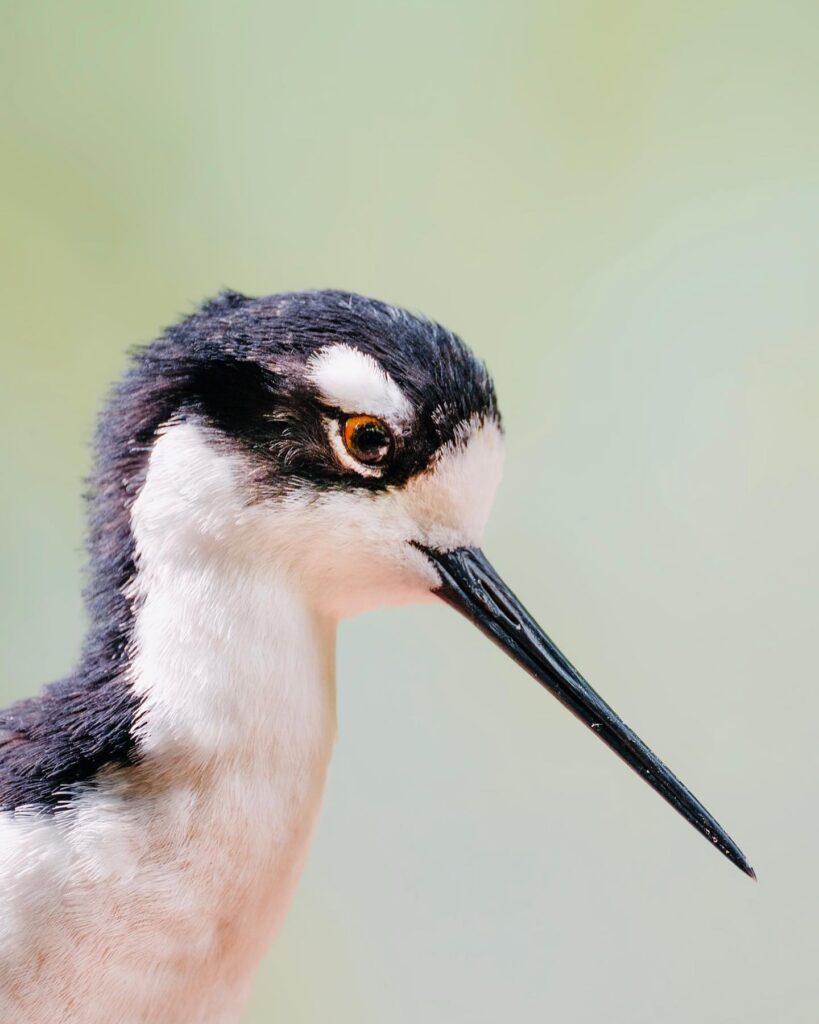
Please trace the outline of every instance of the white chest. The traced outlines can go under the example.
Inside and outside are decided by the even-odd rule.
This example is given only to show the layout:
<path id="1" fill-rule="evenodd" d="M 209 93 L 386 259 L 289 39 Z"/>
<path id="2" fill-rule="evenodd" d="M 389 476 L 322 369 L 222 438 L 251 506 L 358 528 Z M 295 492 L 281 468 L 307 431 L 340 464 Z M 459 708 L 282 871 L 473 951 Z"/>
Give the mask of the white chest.
<path id="1" fill-rule="evenodd" d="M 285 912 L 303 864 L 321 798 L 335 730 L 333 625 L 308 613 L 283 584 L 194 560 L 183 574 L 166 565 L 147 590 L 137 621 L 135 685 L 144 698 L 143 764 L 112 776 L 54 817 L 0 815 L 0 1020 L 28 1024 L 226 1024 L 237 1021 L 255 968 Z"/>

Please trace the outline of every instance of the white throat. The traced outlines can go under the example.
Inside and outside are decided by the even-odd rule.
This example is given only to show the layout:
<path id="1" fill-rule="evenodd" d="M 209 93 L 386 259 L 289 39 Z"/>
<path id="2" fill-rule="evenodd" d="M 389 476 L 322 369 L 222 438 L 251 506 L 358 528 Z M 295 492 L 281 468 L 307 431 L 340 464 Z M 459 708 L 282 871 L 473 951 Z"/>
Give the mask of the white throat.
<path id="1" fill-rule="evenodd" d="M 17 889 L 0 896 L 0 962 L 27 982 L 8 997 L 0 984 L 0 1019 L 42 1024 L 58 1019 L 70 1024 L 105 1024 L 123 1018 L 134 1024 L 160 1024 L 171 1019 L 188 1024 L 231 1024 L 238 1021 L 255 968 L 284 916 L 304 862 L 321 801 L 335 733 L 334 622 L 310 609 L 286 574 L 263 569 L 234 527 L 240 508 L 232 483 L 231 456 L 209 448 L 196 428 L 183 424 L 170 428 L 155 444 L 145 483 L 131 514 L 138 552 L 131 682 L 141 697 L 139 765 L 112 773 L 54 818 L 0 819 L 0 864 Z M 95 942 L 77 946 L 72 937 L 85 932 L 92 920 Z M 66 991 L 77 1013 L 66 1016 Z M 16 906 L 26 907 L 24 920 L 13 916 Z"/>
<path id="2" fill-rule="evenodd" d="M 334 721 L 334 621 L 310 608 L 284 566 L 271 565 L 251 524 L 241 525 L 247 514 L 235 480 L 241 469 L 235 456 L 212 449 L 197 426 L 179 423 L 165 432 L 155 444 L 145 483 L 131 513 L 139 571 L 131 592 L 137 611 L 133 643 L 133 686 L 142 700 L 141 749 L 150 758 L 177 754 L 205 764 L 215 758 L 273 758 L 276 764 L 309 749 Z"/>
<path id="3" fill-rule="evenodd" d="M 133 642 L 133 687 L 142 700 L 141 747 L 148 760 L 178 755 L 199 764 L 240 759 L 272 767 L 301 762 L 334 726 L 334 621 L 310 608 L 284 566 L 278 570 L 259 548 L 258 532 L 241 525 L 246 512 L 236 484 L 237 457 L 212 449 L 197 426 L 180 423 L 167 430 L 155 443 L 145 483 L 131 513 L 139 572 L 131 590 L 137 614 Z"/>
<path id="4" fill-rule="evenodd" d="M 258 931 L 258 955 L 283 917 L 299 874 L 318 811 L 335 733 L 335 622 L 310 608 L 283 567 L 279 572 L 255 549 L 257 531 L 240 527 L 245 508 L 235 485 L 236 457 L 210 448 L 197 426 L 181 424 L 171 427 L 155 444 L 145 484 L 131 514 L 139 566 L 134 592 L 137 611 L 134 636 L 133 685 L 142 700 L 140 738 L 144 774 L 167 773 L 169 785 L 190 811 L 187 858 L 202 857 L 202 904 L 192 916 L 201 924 L 203 918 L 237 915 L 236 942 L 252 947 L 240 933 Z M 194 871 L 179 884 L 197 887 Z M 207 826 L 197 828 L 194 819 L 205 814 Z"/>

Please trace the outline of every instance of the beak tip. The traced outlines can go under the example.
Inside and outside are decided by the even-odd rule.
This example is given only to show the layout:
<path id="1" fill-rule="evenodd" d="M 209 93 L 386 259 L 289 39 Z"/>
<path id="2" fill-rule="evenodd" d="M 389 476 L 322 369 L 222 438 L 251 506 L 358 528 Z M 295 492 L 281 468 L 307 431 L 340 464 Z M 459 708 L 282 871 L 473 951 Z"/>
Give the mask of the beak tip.
<path id="1" fill-rule="evenodd" d="M 755 882 L 758 881 L 754 868 L 750 865 L 742 852 L 735 848 L 729 852 L 728 850 L 723 850 L 729 860 L 747 876 Z"/>

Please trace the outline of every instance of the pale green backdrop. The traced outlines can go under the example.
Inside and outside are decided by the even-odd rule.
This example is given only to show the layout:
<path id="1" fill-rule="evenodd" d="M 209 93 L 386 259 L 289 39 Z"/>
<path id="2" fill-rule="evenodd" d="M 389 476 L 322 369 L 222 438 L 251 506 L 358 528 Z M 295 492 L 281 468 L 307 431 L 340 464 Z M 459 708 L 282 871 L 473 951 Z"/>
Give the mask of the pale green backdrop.
<path id="1" fill-rule="evenodd" d="M 340 642 L 340 737 L 321 828 L 289 921 L 260 972 L 247 1021 L 354 1024 L 627 1024 L 805 1024 L 819 1020 L 817 567 L 819 511 L 819 6 L 814 2 L 365 2 L 15 2 L 2 2 L 0 141 L 2 384 L 0 687 L 5 701 L 29 692 L 69 667 L 81 638 L 82 480 L 95 410 L 127 351 L 225 285 L 254 293 L 333 284 L 424 310 L 461 332 L 494 369 L 508 429 L 508 469 L 486 546 L 494 561 L 574 661 L 731 830 L 759 871 L 757 887 L 724 861 L 533 683 L 445 607 L 378 613 L 344 626 Z"/>

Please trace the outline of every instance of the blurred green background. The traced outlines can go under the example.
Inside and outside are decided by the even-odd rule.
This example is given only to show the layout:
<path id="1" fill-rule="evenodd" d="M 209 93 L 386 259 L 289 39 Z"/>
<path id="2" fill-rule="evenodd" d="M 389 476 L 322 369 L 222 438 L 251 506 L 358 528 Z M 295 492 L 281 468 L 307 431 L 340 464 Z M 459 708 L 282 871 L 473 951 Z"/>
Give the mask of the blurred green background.
<path id="1" fill-rule="evenodd" d="M 256 294 L 317 285 L 355 289 L 429 313 L 461 333 L 493 367 L 508 428 L 507 472 L 486 545 L 493 560 L 573 661 L 731 830 L 759 872 L 757 887 L 729 865 L 481 636 L 443 607 L 380 612 L 343 626 L 340 641 L 340 736 L 321 828 L 289 921 L 259 973 L 247 1021 L 468 1024 L 515 1022 L 814 1022 L 819 1016 L 817 654 L 819 478 L 819 8 L 815 2 L 449 2 L 5 3 L 1 44 L 2 384 L 1 698 L 23 696 L 68 669 L 81 641 L 82 508 L 80 496 L 94 414 L 128 350 L 225 285 Z"/>

